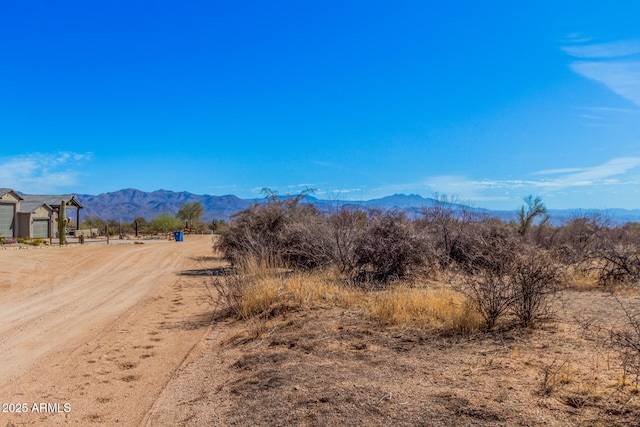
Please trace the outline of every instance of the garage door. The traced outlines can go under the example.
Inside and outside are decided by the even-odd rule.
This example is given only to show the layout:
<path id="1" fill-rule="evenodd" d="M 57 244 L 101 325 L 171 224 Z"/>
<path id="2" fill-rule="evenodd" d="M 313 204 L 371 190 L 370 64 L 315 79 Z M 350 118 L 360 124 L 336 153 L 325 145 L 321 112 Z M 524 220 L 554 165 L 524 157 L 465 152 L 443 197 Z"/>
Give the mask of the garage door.
<path id="1" fill-rule="evenodd" d="M 0 204 L 0 237 L 14 237 L 14 204 Z"/>
<path id="2" fill-rule="evenodd" d="M 49 237 L 49 220 L 45 219 L 44 220 L 40 219 L 41 220 L 35 219 L 33 225 L 33 237 L 36 238 L 45 238 Z"/>

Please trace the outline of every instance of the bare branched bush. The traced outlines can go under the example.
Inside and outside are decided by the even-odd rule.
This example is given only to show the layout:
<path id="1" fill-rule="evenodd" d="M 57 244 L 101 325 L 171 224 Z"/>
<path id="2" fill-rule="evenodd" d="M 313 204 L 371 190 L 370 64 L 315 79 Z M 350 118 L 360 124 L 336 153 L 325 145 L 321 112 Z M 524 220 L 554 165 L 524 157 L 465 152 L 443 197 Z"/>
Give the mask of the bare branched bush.
<path id="1" fill-rule="evenodd" d="M 364 211 L 345 208 L 343 208 L 332 214 L 329 219 L 331 234 L 334 246 L 334 259 L 340 272 L 350 278 L 355 277 L 358 271 L 358 245 L 363 239 L 364 235 L 368 229 L 369 219 Z"/>
<path id="2" fill-rule="evenodd" d="M 530 247 L 523 249 L 513 260 L 509 277 L 513 287 L 512 299 L 510 305 L 511 311 L 520 322 L 522 326 L 529 327 L 539 322 L 548 320 L 552 317 L 550 296 L 556 291 L 559 285 L 559 268 L 548 252 Z"/>
<path id="3" fill-rule="evenodd" d="M 600 245 L 594 253 L 594 257 L 597 257 L 595 269 L 598 271 L 598 280 L 600 284 L 606 287 L 610 287 L 615 285 L 640 287 L 640 247 L 632 244 L 612 243 L 607 245 Z"/>
<path id="4" fill-rule="evenodd" d="M 631 383 L 637 392 L 640 386 L 640 306 L 629 301 L 624 301 L 619 297 L 612 294 L 621 310 L 621 313 L 611 313 L 611 317 L 599 322 L 594 318 L 579 319 L 580 324 L 589 338 L 602 344 L 618 353 L 623 375 L 620 386 L 625 387 Z"/>
<path id="5" fill-rule="evenodd" d="M 366 232 L 360 236 L 356 244 L 355 254 L 357 261 L 358 272 L 355 278 L 358 283 L 386 283 L 394 279 L 401 279 L 407 277 L 411 270 L 424 265 L 424 242 L 415 231 L 412 223 L 400 212 L 391 212 L 371 211 Z"/>
<path id="6" fill-rule="evenodd" d="M 621 227 L 621 229 L 625 234 L 629 243 L 640 246 L 640 223 L 636 222 L 628 222 Z"/>
<path id="7" fill-rule="evenodd" d="M 558 229 L 558 235 L 556 239 L 556 246 L 559 259 L 566 264 L 584 268 L 588 268 L 591 261 L 598 242 L 603 238 L 606 231 L 611 227 L 609 219 L 600 215 L 591 213 L 577 214 Z"/>
<path id="8" fill-rule="evenodd" d="M 282 230 L 286 221 L 286 212 L 281 203 L 270 203 L 265 205 L 255 204 L 248 208 L 233 215 L 232 221 L 226 229 L 222 231 L 215 247 L 221 251 L 233 267 L 243 259 L 250 256 L 258 258 L 264 258 L 270 253 L 277 253 L 280 245 Z"/>
<path id="9" fill-rule="evenodd" d="M 331 229 L 326 218 L 312 204 L 299 207 L 283 230 L 281 245 L 278 249 L 287 265 L 291 267 L 306 270 L 326 267 L 334 262 L 334 243 L 331 238 Z"/>
<path id="10" fill-rule="evenodd" d="M 229 225 L 222 231 L 217 247 L 235 267 L 244 259 L 265 259 L 272 265 L 275 259 L 281 261 L 281 266 L 299 270 L 307 270 L 335 266 L 351 283 L 385 283 L 391 280 L 407 277 L 411 270 L 425 264 L 425 240 L 415 232 L 413 225 L 404 214 L 395 212 L 349 210 L 345 208 L 330 215 L 324 214 L 312 205 L 301 203 L 301 197 L 281 199 L 273 197 L 264 203 L 254 205 L 234 215 Z"/>
<path id="11" fill-rule="evenodd" d="M 640 310 L 634 309 L 618 299 L 617 300 L 625 315 L 625 321 L 622 327 L 612 328 L 609 331 L 610 342 L 614 348 L 616 348 L 621 356 L 624 378 L 630 377 L 637 390 L 640 385 Z"/>
<path id="12" fill-rule="evenodd" d="M 554 360 L 551 364 L 543 366 L 542 373 L 541 383 L 538 391 L 540 395 L 549 396 L 556 392 L 561 386 L 568 384 L 572 382 L 573 373 L 567 359 L 560 361 Z"/>
<path id="13" fill-rule="evenodd" d="M 515 292 L 511 278 L 514 261 L 516 257 L 516 245 L 514 239 L 506 239 L 499 235 L 479 236 L 473 251 L 473 271 L 465 278 L 465 289 L 473 305 L 484 319 L 488 330 L 493 329 L 498 319 L 509 310 L 515 298 Z"/>
<path id="14" fill-rule="evenodd" d="M 236 265 L 245 258 L 267 259 L 272 265 L 275 260 L 281 260 L 284 265 L 294 268 L 309 269 L 327 266 L 333 259 L 333 245 L 326 220 L 315 206 L 301 202 L 304 197 L 304 193 L 295 197 L 280 199 L 274 196 L 262 204 L 257 203 L 234 215 L 230 224 L 221 231 L 217 247 L 232 265 Z"/>
<path id="15" fill-rule="evenodd" d="M 470 246 L 466 249 L 470 259 L 465 265 L 466 276 L 464 280 L 466 291 L 475 307 L 485 320 L 487 329 L 492 329 L 499 318 L 508 313 L 514 315 L 520 325 L 528 327 L 551 318 L 550 297 L 558 287 L 559 269 L 549 252 L 525 242 L 511 230 L 489 222 L 475 228 L 477 233 L 469 241 Z"/>
<path id="16" fill-rule="evenodd" d="M 467 253 L 468 239 L 473 233 L 473 225 L 483 220 L 482 215 L 475 213 L 463 205 L 456 203 L 456 199 L 445 195 L 436 195 L 434 206 L 422 208 L 422 217 L 416 222 L 416 226 L 425 234 L 427 239 L 432 245 L 434 254 L 441 269 L 446 269 L 451 265 L 457 263 L 464 263 L 469 259 Z"/>

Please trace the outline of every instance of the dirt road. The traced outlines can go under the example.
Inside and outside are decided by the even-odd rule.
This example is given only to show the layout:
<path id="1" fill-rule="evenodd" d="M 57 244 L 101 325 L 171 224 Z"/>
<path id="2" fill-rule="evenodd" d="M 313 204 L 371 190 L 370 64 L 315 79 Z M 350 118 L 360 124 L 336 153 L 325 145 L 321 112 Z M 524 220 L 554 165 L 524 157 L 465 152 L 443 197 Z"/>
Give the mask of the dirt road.
<path id="1" fill-rule="evenodd" d="M 215 267 L 210 236 L 187 236 L 184 242 L 160 242 L 137 245 L 89 245 L 0 251 L 0 404 L 0 425 L 85 425 L 89 423 L 108 425 L 136 425 L 141 422 L 165 386 L 209 329 L 212 309 L 202 270 Z"/>

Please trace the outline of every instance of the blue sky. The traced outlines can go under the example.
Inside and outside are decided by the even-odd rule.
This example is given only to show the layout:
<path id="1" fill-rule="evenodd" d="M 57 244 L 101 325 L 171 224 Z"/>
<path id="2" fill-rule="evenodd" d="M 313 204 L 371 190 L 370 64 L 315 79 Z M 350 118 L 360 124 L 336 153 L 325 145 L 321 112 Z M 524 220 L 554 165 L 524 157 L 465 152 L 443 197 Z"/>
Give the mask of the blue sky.
<path id="1" fill-rule="evenodd" d="M 258 197 L 263 186 L 293 194 L 306 187 L 316 188 L 316 196 L 342 200 L 375 198 L 396 193 L 449 194 L 480 208 L 516 209 L 527 194 L 540 196 L 549 208 L 640 208 L 640 1 L 447 1 L 275 1 L 92 2 L 50 1 L 0 2 L 0 185 L 29 193 L 102 193 L 130 187 L 148 191 L 162 189 L 207 194 Z"/>

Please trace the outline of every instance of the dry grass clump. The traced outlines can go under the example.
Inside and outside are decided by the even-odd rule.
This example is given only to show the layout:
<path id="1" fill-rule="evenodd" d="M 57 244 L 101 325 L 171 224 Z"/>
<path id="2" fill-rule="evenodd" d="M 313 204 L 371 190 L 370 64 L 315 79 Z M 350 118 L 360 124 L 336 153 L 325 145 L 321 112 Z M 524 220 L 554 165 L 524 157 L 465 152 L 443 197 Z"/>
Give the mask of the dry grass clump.
<path id="1" fill-rule="evenodd" d="M 217 298 L 216 305 L 222 309 L 225 314 L 241 319 L 248 319 L 252 317 L 272 317 L 280 312 L 299 309 L 327 303 L 345 307 L 360 307 L 364 305 L 365 293 L 361 290 L 344 287 L 340 282 L 332 278 L 330 272 L 306 272 L 292 271 L 279 267 L 274 267 L 268 261 L 247 257 L 239 265 L 235 272 L 219 277 L 213 278 L 213 286 L 217 292 Z"/>
<path id="2" fill-rule="evenodd" d="M 473 310 L 467 298 L 462 294 L 446 287 L 432 289 L 424 288 L 412 288 L 400 286 L 375 294 L 370 304 L 370 316 L 382 324 L 389 325 L 396 325 L 411 324 L 446 333 L 467 333 L 479 330 L 483 325 L 483 320 L 479 314 Z"/>
<path id="3" fill-rule="evenodd" d="M 266 263 L 253 260 L 248 260 L 242 264 L 242 271 L 214 279 L 214 286 L 218 292 L 218 304 L 229 315 L 246 320 L 253 318 L 272 318 L 285 312 L 327 305 L 359 310 L 382 325 L 409 325 L 447 334 L 469 333 L 481 329 L 483 321 L 480 315 L 474 311 L 467 297 L 461 293 L 445 286 L 429 288 L 424 286 L 412 287 L 401 282 L 384 290 L 370 291 L 355 287 L 346 287 L 339 279 L 332 277 L 331 271 L 319 272 L 294 272 L 276 268 L 270 268 Z"/>

